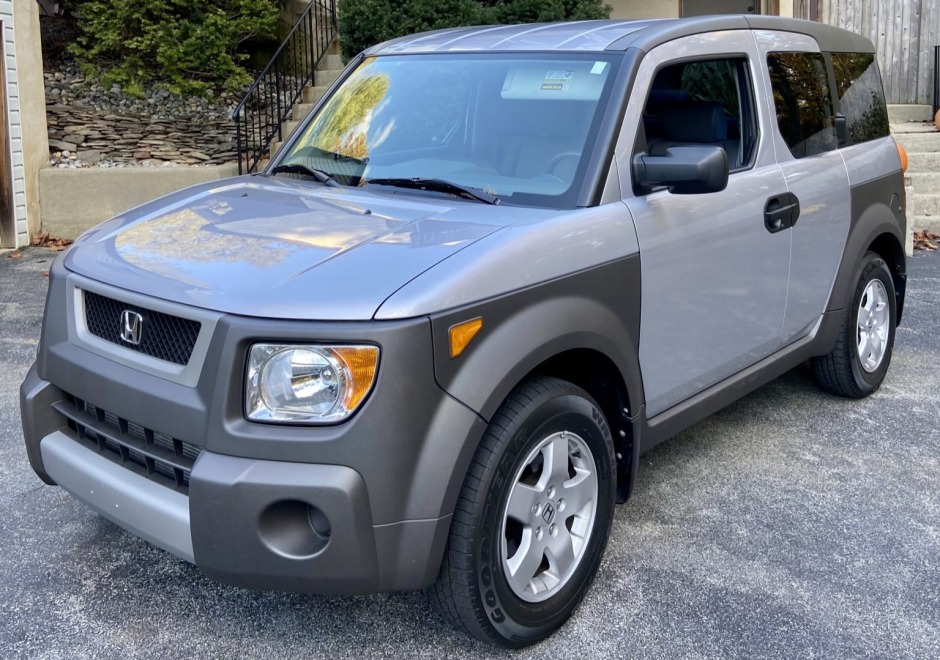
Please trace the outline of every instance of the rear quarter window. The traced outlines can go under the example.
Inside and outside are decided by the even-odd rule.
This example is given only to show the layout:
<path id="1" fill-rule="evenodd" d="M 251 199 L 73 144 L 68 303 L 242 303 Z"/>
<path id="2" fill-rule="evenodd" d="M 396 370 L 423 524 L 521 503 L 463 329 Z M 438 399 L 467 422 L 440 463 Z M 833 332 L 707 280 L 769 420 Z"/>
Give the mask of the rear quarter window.
<path id="1" fill-rule="evenodd" d="M 804 158 L 835 149 L 837 145 L 833 106 L 827 76 L 825 60 L 820 53 L 800 52 L 772 53 L 768 55 L 768 64 L 779 130 L 781 135 L 795 158 Z"/>
<path id="2" fill-rule="evenodd" d="M 846 118 L 849 139 L 852 145 L 877 139 L 889 135 L 888 117 L 882 82 L 878 67 L 873 54 L 865 53 L 833 53 L 831 55 L 841 112 Z"/>

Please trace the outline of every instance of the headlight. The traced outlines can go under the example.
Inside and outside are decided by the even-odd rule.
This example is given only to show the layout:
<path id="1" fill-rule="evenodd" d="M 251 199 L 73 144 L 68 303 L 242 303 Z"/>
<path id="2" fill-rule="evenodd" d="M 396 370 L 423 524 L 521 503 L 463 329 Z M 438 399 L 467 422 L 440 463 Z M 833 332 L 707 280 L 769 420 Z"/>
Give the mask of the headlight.
<path id="1" fill-rule="evenodd" d="M 380 349 L 366 345 L 299 345 L 255 344 L 250 349 L 246 388 L 246 413 L 249 420 L 304 423 L 329 423 L 343 420 L 354 412 L 373 388 Z"/>

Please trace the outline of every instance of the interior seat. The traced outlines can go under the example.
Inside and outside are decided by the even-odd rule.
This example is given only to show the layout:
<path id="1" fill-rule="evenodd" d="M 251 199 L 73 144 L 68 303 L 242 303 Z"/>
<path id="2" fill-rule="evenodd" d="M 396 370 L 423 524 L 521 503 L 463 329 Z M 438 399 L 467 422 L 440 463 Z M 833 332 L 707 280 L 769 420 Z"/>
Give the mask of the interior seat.
<path id="1" fill-rule="evenodd" d="M 660 156 L 665 155 L 668 148 L 678 146 L 719 146 L 725 149 L 731 169 L 739 166 L 739 139 L 729 138 L 728 123 L 728 116 L 721 104 L 716 102 L 670 102 L 663 104 L 660 115 L 661 119 L 657 128 L 659 134 L 648 139 L 648 150 L 650 154 Z"/>

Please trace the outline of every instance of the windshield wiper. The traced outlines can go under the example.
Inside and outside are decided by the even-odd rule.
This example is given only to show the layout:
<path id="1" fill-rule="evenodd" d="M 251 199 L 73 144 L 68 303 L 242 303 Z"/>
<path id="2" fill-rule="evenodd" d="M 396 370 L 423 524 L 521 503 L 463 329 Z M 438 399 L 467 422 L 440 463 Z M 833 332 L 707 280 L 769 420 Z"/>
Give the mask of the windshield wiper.
<path id="1" fill-rule="evenodd" d="M 479 201 L 485 203 L 495 205 L 500 204 L 500 199 L 496 196 L 481 190 L 469 188 L 446 180 L 434 178 L 383 178 L 369 179 L 366 183 L 370 185 L 378 185 L 441 192 Z"/>
<path id="2" fill-rule="evenodd" d="M 300 163 L 290 163 L 276 166 L 270 170 L 271 175 L 282 173 L 301 174 L 310 176 L 319 182 L 331 187 L 334 187 L 338 185 L 332 175 L 322 170 L 316 169 Z"/>
<path id="3" fill-rule="evenodd" d="M 361 158 L 354 156 L 326 150 L 319 147 L 309 146 L 300 150 L 318 153 L 323 157 L 330 158 L 336 160 L 349 161 L 359 165 L 364 165 L 368 164 L 369 160 L 368 158 Z"/>

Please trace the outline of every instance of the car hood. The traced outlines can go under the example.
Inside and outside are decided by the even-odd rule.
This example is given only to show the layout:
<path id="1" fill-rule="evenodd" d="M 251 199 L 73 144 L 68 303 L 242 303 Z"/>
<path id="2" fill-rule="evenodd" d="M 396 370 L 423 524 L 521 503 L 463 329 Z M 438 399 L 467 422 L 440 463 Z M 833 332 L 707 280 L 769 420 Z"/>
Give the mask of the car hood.
<path id="1" fill-rule="evenodd" d="M 369 320 L 385 299 L 412 279 L 476 241 L 496 231 L 513 219 L 513 209 L 489 206 L 459 200 L 399 194 L 392 188 L 377 192 L 348 188 L 330 188 L 304 181 L 249 176 L 193 187 L 129 211 L 84 234 L 66 256 L 65 265 L 71 272 L 143 294 L 226 313 L 277 318 L 332 320 Z"/>

